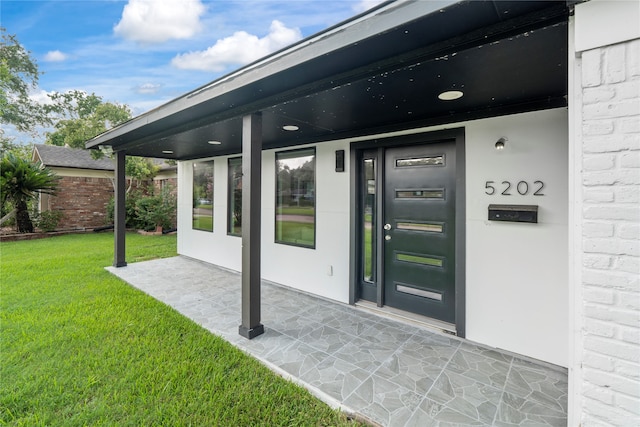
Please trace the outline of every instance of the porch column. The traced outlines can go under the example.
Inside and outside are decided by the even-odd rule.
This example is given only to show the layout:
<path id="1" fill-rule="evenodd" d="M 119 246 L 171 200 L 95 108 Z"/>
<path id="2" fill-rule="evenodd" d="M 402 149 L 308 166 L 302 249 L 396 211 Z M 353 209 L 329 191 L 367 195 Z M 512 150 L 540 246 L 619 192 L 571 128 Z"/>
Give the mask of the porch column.
<path id="1" fill-rule="evenodd" d="M 262 144 L 262 117 L 260 112 L 243 117 L 242 144 L 242 280 L 242 323 L 239 327 L 239 334 L 246 338 L 251 339 L 264 333 L 264 326 L 260 323 L 261 309 L 261 266 L 260 262 L 261 252 L 261 166 Z"/>
<path id="2" fill-rule="evenodd" d="M 127 265 L 125 258 L 125 232 L 126 228 L 125 205 L 126 194 L 125 169 L 125 151 L 118 151 L 114 153 L 115 155 L 115 190 L 114 229 L 114 267 L 123 267 Z"/>

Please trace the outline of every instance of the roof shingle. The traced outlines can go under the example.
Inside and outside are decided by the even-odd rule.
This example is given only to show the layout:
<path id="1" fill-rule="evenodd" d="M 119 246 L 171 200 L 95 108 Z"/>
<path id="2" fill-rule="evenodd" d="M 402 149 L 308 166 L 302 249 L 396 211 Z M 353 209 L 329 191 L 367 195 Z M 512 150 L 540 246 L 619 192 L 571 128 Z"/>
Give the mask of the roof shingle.
<path id="1" fill-rule="evenodd" d="M 40 144 L 35 144 L 34 149 L 40 160 L 45 166 L 52 167 L 62 167 L 97 170 L 105 170 L 114 171 L 114 163 L 110 158 L 106 157 L 99 159 L 95 159 L 91 156 L 91 152 L 88 150 L 57 146 Z"/>

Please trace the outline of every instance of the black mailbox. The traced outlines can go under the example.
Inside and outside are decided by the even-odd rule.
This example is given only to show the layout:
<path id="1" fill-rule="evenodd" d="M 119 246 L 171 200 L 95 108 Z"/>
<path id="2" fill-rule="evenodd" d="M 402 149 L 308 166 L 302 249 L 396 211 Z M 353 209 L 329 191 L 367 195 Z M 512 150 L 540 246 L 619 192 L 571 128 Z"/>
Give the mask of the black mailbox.
<path id="1" fill-rule="evenodd" d="M 538 205 L 499 205 L 491 204 L 488 208 L 488 219 L 494 221 L 522 222 L 531 223 L 538 223 Z"/>

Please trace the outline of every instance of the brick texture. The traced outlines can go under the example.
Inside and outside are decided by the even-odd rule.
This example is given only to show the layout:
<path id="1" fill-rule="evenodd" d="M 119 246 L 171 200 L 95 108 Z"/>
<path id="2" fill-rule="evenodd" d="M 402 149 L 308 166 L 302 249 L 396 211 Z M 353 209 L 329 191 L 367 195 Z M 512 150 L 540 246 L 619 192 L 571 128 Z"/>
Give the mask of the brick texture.
<path id="1" fill-rule="evenodd" d="M 582 234 L 583 261 L 582 265 L 583 343 L 582 425 L 623 426 L 640 425 L 640 279 L 640 207 L 638 203 L 640 192 L 640 77 L 638 71 L 638 42 L 634 41 L 591 50 L 582 54 L 583 143 L 582 147 L 583 157 L 582 184 L 583 189 Z"/>
<path id="2" fill-rule="evenodd" d="M 63 215 L 58 225 L 57 230 L 84 229 L 93 229 L 107 224 L 107 206 L 114 193 L 112 181 L 108 178 L 88 177 L 73 177 L 65 176 L 60 178 L 58 190 L 55 196 L 48 196 L 45 202 L 44 210 L 60 211 Z M 157 190 L 168 183 L 175 189 L 177 185 L 176 178 L 155 181 Z M 140 187 L 134 179 L 132 186 L 134 190 Z M 142 187 L 146 186 L 143 182 Z"/>
<path id="3" fill-rule="evenodd" d="M 61 211 L 63 216 L 58 225 L 58 229 L 72 229 L 95 228 L 106 224 L 107 205 L 113 194 L 113 188 L 112 181 L 107 178 L 85 177 L 62 177 L 59 183 L 59 187 L 56 195 L 48 198 L 47 205 L 48 210 Z"/>

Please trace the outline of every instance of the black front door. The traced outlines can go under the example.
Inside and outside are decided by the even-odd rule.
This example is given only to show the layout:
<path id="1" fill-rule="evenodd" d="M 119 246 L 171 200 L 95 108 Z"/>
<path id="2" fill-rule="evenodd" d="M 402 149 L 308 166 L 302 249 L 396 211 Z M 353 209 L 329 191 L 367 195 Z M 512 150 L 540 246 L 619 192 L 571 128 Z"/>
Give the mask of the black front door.
<path id="1" fill-rule="evenodd" d="M 423 315 L 450 323 L 455 323 L 455 237 L 456 197 L 455 142 L 438 142 L 428 144 L 386 148 L 384 152 L 384 211 L 380 223 L 382 236 L 384 271 L 384 305 Z"/>

